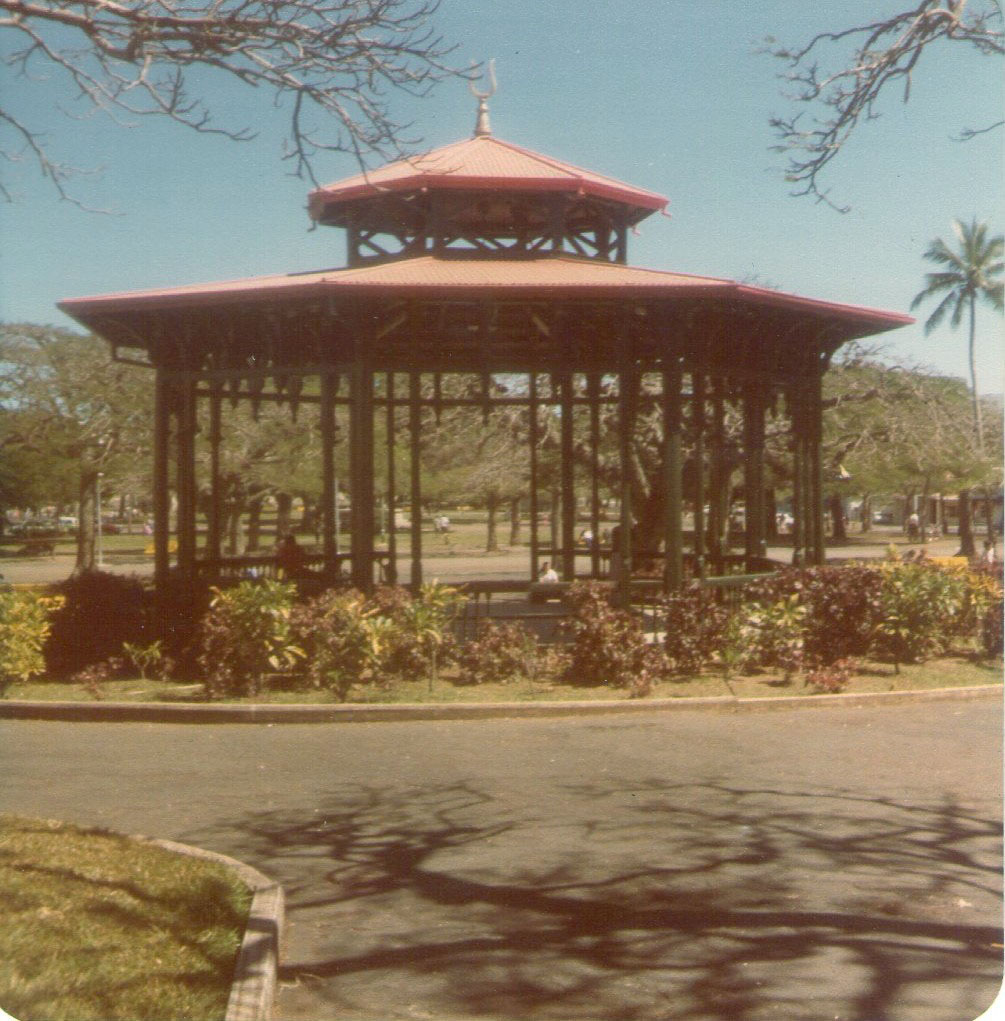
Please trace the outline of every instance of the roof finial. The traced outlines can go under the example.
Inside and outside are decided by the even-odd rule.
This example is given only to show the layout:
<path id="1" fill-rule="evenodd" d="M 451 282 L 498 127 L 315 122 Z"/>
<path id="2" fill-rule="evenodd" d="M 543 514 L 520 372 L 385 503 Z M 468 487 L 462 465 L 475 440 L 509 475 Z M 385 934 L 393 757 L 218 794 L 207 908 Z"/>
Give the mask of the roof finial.
<path id="1" fill-rule="evenodd" d="M 491 86 L 488 91 L 480 92 L 475 88 L 473 80 L 469 79 L 469 87 L 472 93 L 479 101 L 476 124 L 474 132 L 475 137 L 491 135 L 491 130 L 487 100 L 496 92 L 497 84 L 494 69 L 494 57 L 488 61 L 488 75 Z M 472 67 L 478 66 L 472 60 Z"/>

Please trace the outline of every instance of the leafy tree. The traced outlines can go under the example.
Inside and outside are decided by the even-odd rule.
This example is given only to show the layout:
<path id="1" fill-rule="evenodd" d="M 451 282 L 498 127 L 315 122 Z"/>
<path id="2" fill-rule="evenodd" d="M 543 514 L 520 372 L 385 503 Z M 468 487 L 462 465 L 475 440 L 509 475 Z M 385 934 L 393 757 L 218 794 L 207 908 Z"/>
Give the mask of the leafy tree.
<path id="1" fill-rule="evenodd" d="M 912 310 L 930 298 L 942 298 L 925 323 L 926 335 L 938 326 L 949 313 L 952 328 L 959 327 L 965 311 L 968 319 L 968 349 L 974 430 L 979 451 L 984 444 L 981 404 L 978 394 L 975 363 L 976 305 L 979 300 L 1000 311 L 1003 307 L 1003 247 L 1005 240 L 1001 234 L 988 238 L 987 225 L 973 219 L 968 225 L 957 219 L 953 226 L 960 248 L 955 252 L 942 238 L 934 239 L 924 254 L 923 258 L 945 269 L 926 275 L 926 287 L 912 300 Z"/>
<path id="2" fill-rule="evenodd" d="M 383 156 L 401 153 L 403 126 L 390 117 L 388 95 L 396 91 L 423 95 L 436 81 L 458 73 L 443 63 L 450 49 L 429 26 L 439 0 L 197 0 L 136 0 L 128 4 L 89 0 L 0 0 L 0 29 L 5 29 L 4 63 L 22 77 L 54 76 L 74 98 L 72 113 L 164 117 L 201 132 L 247 141 L 256 134 L 247 126 L 216 120 L 211 81 L 232 80 L 270 95 L 290 112 L 284 159 L 313 181 L 312 158 L 322 150 L 346 151 L 361 159 L 371 150 Z M 53 155 L 42 126 L 9 99 L 0 106 L 1 154 L 10 160 L 29 156 L 62 197 L 73 200 L 66 183 L 78 170 Z M 311 113 L 319 123 L 335 126 L 333 134 L 316 130 Z"/>
<path id="3" fill-rule="evenodd" d="M 903 101 L 909 100 L 912 77 L 934 45 L 945 43 L 961 44 L 989 57 L 1004 54 L 1001 6 L 994 0 L 917 0 L 907 9 L 842 30 L 817 33 L 805 46 L 789 47 L 767 39 L 768 51 L 788 66 L 784 78 L 794 89 L 791 99 L 814 115 L 807 125 L 802 122 L 803 110 L 791 117 L 774 116 L 769 122 L 780 141 L 775 150 L 789 155 L 786 179 L 795 186 L 794 195 L 810 195 L 844 213 L 850 208 L 831 201 L 828 190 L 821 188 L 821 176 L 829 164 L 839 155 L 860 122 L 877 119 L 879 98 L 899 87 L 903 89 Z M 964 140 L 1003 125 L 1003 120 L 994 124 L 963 130 Z"/>
<path id="4" fill-rule="evenodd" d="M 106 475 L 113 486 L 123 470 L 148 457 L 151 448 L 148 377 L 142 370 L 113 361 L 106 343 L 92 336 L 75 334 L 62 329 L 26 324 L 11 324 L 0 326 L 0 404 L 10 416 L 4 430 L 4 450 L 18 452 L 19 457 L 54 459 L 77 484 L 79 507 L 76 572 L 93 568 L 95 555 L 95 499 L 99 475 Z M 48 499 L 58 499 L 60 494 L 54 491 Z"/>

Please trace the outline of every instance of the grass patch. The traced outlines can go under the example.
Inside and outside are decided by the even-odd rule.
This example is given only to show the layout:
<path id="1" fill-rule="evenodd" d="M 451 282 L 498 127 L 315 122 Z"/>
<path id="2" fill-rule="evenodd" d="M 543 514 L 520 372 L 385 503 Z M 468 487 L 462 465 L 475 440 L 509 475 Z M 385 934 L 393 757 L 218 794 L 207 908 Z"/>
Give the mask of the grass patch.
<path id="1" fill-rule="evenodd" d="M 184 856 L 116 834 L 43 820 L 0 815 L 0 1004 L 21 1021 L 80 1021 L 212 1019 L 223 1018 L 252 895 L 226 866 Z"/>
<path id="2" fill-rule="evenodd" d="M 430 688 L 427 678 L 412 680 L 390 679 L 385 683 L 354 685 L 347 701 L 355 704 L 540 702 L 626 698 L 626 690 L 608 685 L 577 687 L 545 679 L 519 678 L 507 683 L 460 684 L 454 671 L 447 668 Z M 1002 683 L 1002 658 L 982 659 L 967 651 L 917 664 L 902 664 L 898 674 L 890 663 L 863 660 L 844 691 L 848 693 L 923 690 L 950 687 L 966 687 Z M 787 683 L 779 673 L 730 676 L 728 687 L 720 672 L 708 672 L 691 677 L 658 680 L 649 698 L 678 698 L 720 696 L 734 693 L 738 697 L 772 697 L 810 694 L 799 676 Z M 103 701 L 146 702 L 202 702 L 202 683 L 179 684 L 138 679 L 102 681 L 98 689 Z M 7 698 L 34 701 L 95 701 L 93 690 L 76 683 L 34 682 L 11 685 Z M 276 687 L 252 698 L 222 699 L 226 702 L 281 704 L 330 704 L 335 700 L 328 692 L 317 690 L 286 690 Z"/>

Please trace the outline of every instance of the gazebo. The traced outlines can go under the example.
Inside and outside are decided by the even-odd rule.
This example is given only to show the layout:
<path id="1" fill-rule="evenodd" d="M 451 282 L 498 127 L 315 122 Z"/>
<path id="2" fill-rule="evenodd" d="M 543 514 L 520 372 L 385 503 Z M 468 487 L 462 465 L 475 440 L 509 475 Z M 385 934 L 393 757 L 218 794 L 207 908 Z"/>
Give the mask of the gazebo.
<path id="1" fill-rule="evenodd" d="M 375 419 L 385 415 L 389 504 L 406 495 L 411 509 L 410 583 L 422 583 L 420 435 L 423 410 L 467 403 L 488 412 L 501 403 L 526 407 L 531 532 L 528 583 L 544 550 L 537 527 L 539 414 L 547 406 L 558 421 L 561 506 L 560 541 L 547 550 L 566 581 L 576 574 L 576 499 L 573 466 L 573 408 L 587 407 L 592 454 L 591 523 L 598 536 L 597 451 L 601 402 L 616 403 L 621 471 L 620 522 L 616 542 L 625 587 L 631 574 L 633 507 L 628 465 L 642 378 L 662 415 L 663 517 L 658 547 L 666 586 L 680 587 L 688 567 L 700 575 L 708 570 L 706 506 L 725 402 L 741 411 L 746 560 L 749 567 L 764 556 L 767 536 L 764 444 L 766 415 L 771 407 L 790 421 L 795 557 L 816 564 L 824 558 L 820 384 L 833 354 L 843 343 L 913 322 L 905 315 L 811 299 L 727 280 L 631 267 L 627 261 L 629 231 L 668 203 L 664 197 L 494 138 L 483 101 L 473 137 L 315 190 L 308 200 L 313 222 L 345 230 L 348 256 L 342 268 L 64 300 L 58 307 L 111 344 L 114 357 L 154 369 L 154 578 L 218 576 L 226 570 L 221 537 L 220 454 L 225 404 L 242 400 L 317 406 L 322 448 L 320 578 L 371 590 L 379 578 L 398 581 L 394 527 L 380 548 L 375 523 Z M 350 549 L 340 550 L 336 523 L 335 414 L 348 409 Z M 209 447 L 209 507 L 204 544 L 197 545 L 196 436 L 201 404 Z M 444 394 L 440 381 L 453 372 L 481 379 L 480 392 L 461 398 Z M 411 468 L 406 486 L 395 480 L 393 449 L 406 432 Z M 685 551 L 683 487 L 686 450 L 693 521 Z M 177 496 L 177 547 L 168 542 L 171 475 Z M 522 382 L 501 396 L 492 378 L 503 373 Z M 601 570 L 594 552 L 590 574 Z"/>

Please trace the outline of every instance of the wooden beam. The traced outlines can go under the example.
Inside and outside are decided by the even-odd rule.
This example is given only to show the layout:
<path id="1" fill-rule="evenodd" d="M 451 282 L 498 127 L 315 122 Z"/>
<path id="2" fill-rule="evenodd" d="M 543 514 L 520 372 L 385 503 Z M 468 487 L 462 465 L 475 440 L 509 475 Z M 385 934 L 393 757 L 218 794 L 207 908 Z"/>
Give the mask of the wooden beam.
<path id="1" fill-rule="evenodd" d="M 538 411 L 539 403 L 536 373 L 530 373 L 528 381 L 528 418 L 529 452 L 529 468 L 530 556 L 530 579 L 535 582 L 539 574 L 538 493 L 538 465 L 537 450 L 539 438 L 538 423 Z"/>
<path id="2" fill-rule="evenodd" d="M 747 569 L 752 570 L 751 561 L 766 556 L 765 467 L 765 416 L 766 410 L 765 393 L 761 387 L 751 385 L 745 388 L 743 397 L 744 473 L 745 507 L 745 552 L 748 562 Z"/>
<path id="3" fill-rule="evenodd" d="M 178 569 L 182 579 L 193 579 L 195 572 L 196 512 L 195 447 L 196 421 L 196 409 L 193 377 L 178 385 L 178 395 L 176 408 L 177 424 L 176 456 Z"/>
<path id="4" fill-rule="evenodd" d="M 386 480 L 387 488 L 388 534 L 387 540 L 388 552 L 388 565 L 386 581 L 390 584 L 397 584 L 397 538 L 395 521 L 396 491 L 396 467 L 395 463 L 396 445 L 395 413 L 396 407 L 394 396 L 395 378 L 393 372 L 387 372 L 386 377 L 386 440 L 387 462 Z"/>
<path id="5" fill-rule="evenodd" d="M 372 593 L 374 586 L 373 572 L 375 531 L 374 526 L 374 438 L 373 371 L 366 362 L 362 343 L 360 353 L 350 372 L 350 421 L 349 425 L 351 509 L 351 576 L 354 587 L 365 594 Z"/>
<path id="6" fill-rule="evenodd" d="M 693 550 L 697 574 L 701 579 L 707 576 L 704 503 L 705 499 L 705 382 L 703 374 L 692 370 L 691 374 L 692 390 L 692 417 L 694 461 L 695 494 L 693 519 L 694 523 Z"/>
<path id="7" fill-rule="evenodd" d="M 336 505 L 337 495 L 334 460 L 335 432 L 335 396 L 336 376 L 330 370 L 321 375 L 320 430 L 321 434 L 321 510 L 323 570 L 326 577 L 335 578 L 339 575 L 338 546 L 338 536 L 336 522 Z"/>
<path id="8" fill-rule="evenodd" d="M 206 554 L 210 559 L 219 560 L 221 556 L 222 526 L 220 448 L 222 437 L 222 388 L 218 386 L 211 391 L 209 400 L 210 486 L 210 501 L 208 521 Z"/>
<path id="9" fill-rule="evenodd" d="M 591 374 L 588 379 L 587 390 L 589 403 L 590 431 L 591 514 L 590 527 L 593 538 L 591 545 L 591 566 L 590 573 L 592 578 L 600 578 L 600 494 L 599 485 L 600 405 L 600 392 L 601 380 L 599 375 Z"/>
<path id="10" fill-rule="evenodd" d="M 159 592 L 164 591 L 170 571 L 169 532 L 170 500 L 170 449 L 173 387 L 166 380 L 163 370 L 158 368 L 155 379 L 153 476 L 152 482 L 154 527 L 154 570 L 155 584 Z"/>
<path id="11" fill-rule="evenodd" d="M 575 581 L 575 535 L 576 501 L 574 475 L 574 429 L 572 395 L 573 381 L 572 374 L 567 372 L 560 375 L 559 384 L 561 403 L 560 441 L 561 505 L 562 578 L 566 581 Z"/>
<path id="12" fill-rule="evenodd" d="M 409 373 L 409 401 L 410 480 L 411 554 L 411 586 L 413 593 L 417 594 L 423 584 L 421 523 L 422 517 L 421 490 L 421 409 L 419 401 L 421 389 L 421 379 L 418 373 Z"/>
<path id="13" fill-rule="evenodd" d="M 663 459 L 664 511 L 664 584 L 671 592 L 683 588 L 683 538 L 682 519 L 683 515 L 682 480 L 682 404 L 681 397 L 682 375 L 679 360 L 672 359 L 669 367 L 662 374 Z"/>

